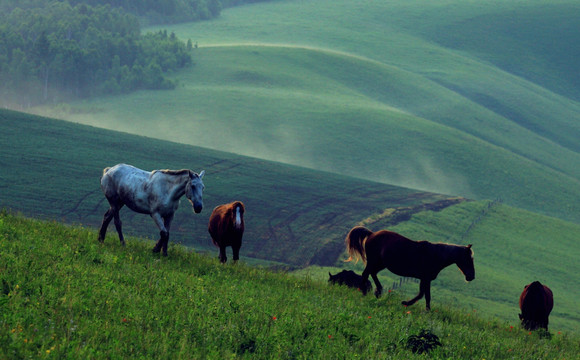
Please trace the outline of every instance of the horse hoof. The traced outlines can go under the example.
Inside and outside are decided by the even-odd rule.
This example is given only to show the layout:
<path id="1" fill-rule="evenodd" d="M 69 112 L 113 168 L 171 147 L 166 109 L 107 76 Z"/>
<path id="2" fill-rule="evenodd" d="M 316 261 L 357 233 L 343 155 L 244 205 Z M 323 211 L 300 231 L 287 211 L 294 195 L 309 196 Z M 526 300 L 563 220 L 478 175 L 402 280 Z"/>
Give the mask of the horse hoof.
<path id="1" fill-rule="evenodd" d="M 161 249 L 157 247 L 154 247 L 152 250 L 153 253 L 159 253 Z"/>

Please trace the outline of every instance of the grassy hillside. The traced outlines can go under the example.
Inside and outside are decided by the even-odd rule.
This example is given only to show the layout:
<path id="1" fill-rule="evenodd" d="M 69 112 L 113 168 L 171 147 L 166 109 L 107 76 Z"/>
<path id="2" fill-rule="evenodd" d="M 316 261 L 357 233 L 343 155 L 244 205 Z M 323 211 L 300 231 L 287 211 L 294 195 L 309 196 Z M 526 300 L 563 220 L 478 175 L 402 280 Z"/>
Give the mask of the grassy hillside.
<path id="1" fill-rule="evenodd" d="M 106 207 L 98 183 L 102 168 L 123 160 L 147 168 L 173 168 L 190 167 L 197 170 L 206 169 L 205 210 L 200 214 L 194 214 L 185 200 L 177 213 L 171 235 L 170 258 L 176 243 L 193 246 L 195 252 L 215 252 L 206 230 L 210 211 L 217 204 L 239 198 L 247 204 L 246 232 L 241 253 L 243 261 L 256 264 L 254 258 L 277 262 L 284 266 L 331 265 L 333 273 L 344 267 L 344 236 L 353 225 L 361 224 L 373 229 L 390 228 L 411 238 L 464 244 L 473 242 L 476 253 L 477 281 L 466 285 L 457 270 L 450 268 L 444 271 L 434 284 L 434 302 L 458 305 L 509 321 L 517 319 L 517 299 L 523 285 L 537 279 L 549 285 L 556 295 L 556 307 L 552 316 L 554 329 L 578 331 L 580 319 L 576 301 L 580 293 L 568 284 L 577 282 L 580 269 L 572 255 L 579 252 L 580 227 L 572 223 L 542 216 L 500 204 L 489 208 L 490 201 L 470 201 L 396 187 L 198 148 L 99 129 L 8 111 L 0 111 L 0 120 L 2 163 L 0 207 L 8 207 L 27 215 L 98 227 Z M 125 210 L 122 217 L 126 234 L 155 238 L 158 231 L 150 218 Z M 317 280 L 326 281 L 329 267 L 301 270 Z M 115 249 L 119 244 L 112 226 L 105 244 Z M 417 291 L 417 284 L 407 284 L 400 290 L 407 298 Z M 399 278 L 386 271 L 381 273 L 385 287 Z M 360 264 L 355 270 L 362 271 Z"/>
<path id="2" fill-rule="evenodd" d="M 320 1 L 267 2 L 225 10 L 219 19 L 202 23 L 177 25 L 168 29 L 182 38 L 196 39 L 200 47 L 194 51 L 196 66 L 175 75 L 182 86 L 172 92 L 143 92 L 121 97 L 104 98 L 52 109 L 36 109 L 78 122 L 318 169 L 402 186 L 480 199 L 501 197 L 511 205 L 575 221 L 580 221 L 580 148 L 576 140 L 580 135 L 580 105 L 574 51 L 552 50 L 569 48 L 569 40 L 578 37 L 578 6 L 574 1 L 482 2 L 371 1 Z"/>
<path id="3" fill-rule="evenodd" d="M 555 328 L 580 331 L 580 311 L 577 300 L 580 295 L 580 288 L 574 285 L 579 281 L 580 266 L 576 255 L 580 250 L 580 226 L 515 208 L 503 204 L 482 202 L 467 202 L 446 208 L 438 212 L 426 211 L 414 214 L 409 220 L 393 226 L 388 223 L 388 218 L 380 219 L 369 226 L 375 230 L 387 228 L 414 239 L 461 244 L 473 244 L 476 273 L 476 280 L 467 284 L 460 271 L 454 266 L 445 269 L 433 283 L 432 302 L 460 305 L 508 321 L 517 321 L 519 295 L 525 285 L 537 279 L 553 290 L 556 305 L 549 320 Z M 300 270 L 299 274 L 310 273 L 313 279 L 328 280 L 328 270 L 335 274 L 335 269 L 321 268 Z M 400 278 L 385 270 L 380 273 L 383 286 L 391 286 Z M 400 291 L 403 297 L 412 298 L 418 291 L 418 284 L 408 283 Z M 360 273 L 364 267 L 360 264 L 351 268 Z M 337 266 L 342 267 L 347 265 L 338 261 Z"/>
<path id="4" fill-rule="evenodd" d="M 194 214 L 188 202 L 184 199 L 172 225 L 171 241 L 215 252 L 206 227 L 212 210 L 217 205 L 236 200 L 242 200 L 246 206 L 246 227 L 242 255 L 282 262 L 290 265 L 333 264 L 343 251 L 343 238 L 350 228 L 362 219 L 383 211 L 387 207 L 411 207 L 444 201 L 449 197 L 360 180 L 350 177 L 320 172 L 174 143 L 109 131 L 52 119 L 42 118 L 0 109 L 0 143 L 2 174 L 0 178 L 1 197 L 0 207 L 8 207 L 34 217 L 54 219 L 99 227 L 108 205 L 100 188 L 100 178 L 103 168 L 123 161 L 148 170 L 168 168 L 172 169 L 189 168 L 198 172 L 205 168 L 204 209 L 201 214 Z M 121 216 L 125 233 L 157 238 L 159 231 L 149 217 L 123 208 Z M 119 243 L 114 227 L 110 225 L 108 243 Z M 451 199 L 450 204 L 464 199 Z"/>
<path id="5" fill-rule="evenodd" d="M 405 308 L 400 305 L 400 297 L 392 292 L 379 300 L 372 297 L 362 298 L 358 292 L 349 289 L 333 287 L 306 278 L 298 279 L 241 264 L 234 266 L 218 264 L 217 260 L 191 253 L 180 247 L 173 248 L 173 256 L 160 259 L 149 252 L 150 243 L 131 240 L 126 248 L 94 243 L 96 231 L 30 220 L 0 212 L 0 274 L 2 285 L 0 296 L 0 357 L 5 358 L 185 358 L 245 358 L 260 359 L 283 358 L 425 358 L 406 348 L 409 338 L 425 330 L 437 336 L 442 344 L 430 353 L 431 358 L 575 358 L 580 351 L 577 335 L 553 330 L 550 337 L 541 332 L 523 332 L 516 323 L 491 320 L 470 310 L 435 304 L 432 312 L 426 313 L 418 306 Z"/>

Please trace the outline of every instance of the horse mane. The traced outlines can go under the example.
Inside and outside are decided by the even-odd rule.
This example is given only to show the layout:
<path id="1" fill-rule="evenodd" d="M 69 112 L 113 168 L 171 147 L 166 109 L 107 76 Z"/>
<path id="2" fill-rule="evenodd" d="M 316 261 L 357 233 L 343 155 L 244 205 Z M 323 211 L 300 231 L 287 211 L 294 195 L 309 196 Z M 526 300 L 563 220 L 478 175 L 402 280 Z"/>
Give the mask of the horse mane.
<path id="1" fill-rule="evenodd" d="M 156 172 L 160 172 L 168 175 L 172 175 L 181 176 L 187 174 L 191 176 L 192 172 L 192 171 L 188 169 L 174 170 L 165 169 L 163 170 L 153 170 L 151 174 L 153 175 Z"/>
<path id="2" fill-rule="evenodd" d="M 346 237 L 345 241 L 349 256 L 350 257 L 344 261 L 349 262 L 353 260 L 353 256 L 356 260 L 357 263 L 360 257 L 363 261 L 366 264 L 366 252 L 364 246 L 364 244 L 368 236 L 372 234 L 372 231 L 366 228 L 361 226 L 357 226 L 352 229 L 351 230 Z"/>

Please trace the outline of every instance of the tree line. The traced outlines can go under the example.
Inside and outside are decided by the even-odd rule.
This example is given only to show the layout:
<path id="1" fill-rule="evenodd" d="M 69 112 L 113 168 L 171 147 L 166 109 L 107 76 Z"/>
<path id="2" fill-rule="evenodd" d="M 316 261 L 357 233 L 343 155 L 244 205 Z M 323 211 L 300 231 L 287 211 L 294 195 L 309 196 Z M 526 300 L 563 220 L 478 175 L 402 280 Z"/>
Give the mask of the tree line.
<path id="1" fill-rule="evenodd" d="M 250 0 L 102 0 L 2 0 L 0 4 L 0 106 L 26 107 L 39 104 L 100 95 L 125 93 L 141 89 L 172 89 L 177 84 L 165 76 L 170 72 L 193 64 L 191 40 L 186 43 L 165 31 L 141 34 L 141 24 L 193 21 L 218 17 L 223 6 L 231 6 L 254 1 Z"/>

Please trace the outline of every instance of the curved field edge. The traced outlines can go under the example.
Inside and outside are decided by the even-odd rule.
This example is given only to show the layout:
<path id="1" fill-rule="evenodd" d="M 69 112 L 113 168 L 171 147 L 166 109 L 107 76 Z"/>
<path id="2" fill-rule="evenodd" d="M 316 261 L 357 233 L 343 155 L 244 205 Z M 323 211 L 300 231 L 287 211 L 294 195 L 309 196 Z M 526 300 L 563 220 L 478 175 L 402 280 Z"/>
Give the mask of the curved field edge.
<path id="1" fill-rule="evenodd" d="M 180 246 L 172 246 L 170 258 L 160 258 L 151 254 L 149 241 L 130 241 L 125 249 L 118 245 L 101 245 L 95 242 L 96 231 L 28 219 L 1 211 L 0 216 L 0 264 L 2 283 L 0 298 L 0 354 L 8 358 L 21 357 L 48 358 L 59 357 L 254 358 L 340 358 L 352 353 L 363 357 L 424 358 L 406 349 L 407 339 L 425 329 L 437 335 L 443 345 L 429 353 L 436 358 L 458 357 L 463 358 L 572 358 L 580 352 L 576 335 L 557 332 L 548 337 L 540 332 L 528 333 L 511 324 L 482 318 L 471 311 L 439 304 L 428 314 L 417 307 L 407 308 L 400 306 L 400 297 L 392 294 L 378 300 L 344 288 L 334 287 L 305 278 L 297 278 L 242 264 L 222 266 L 214 259 L 191 252 Z"/>

